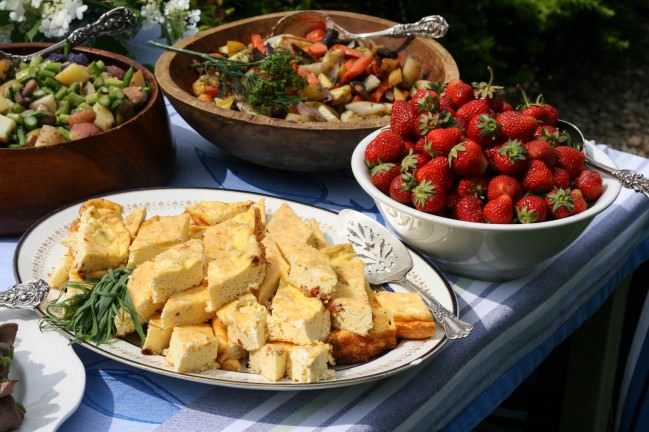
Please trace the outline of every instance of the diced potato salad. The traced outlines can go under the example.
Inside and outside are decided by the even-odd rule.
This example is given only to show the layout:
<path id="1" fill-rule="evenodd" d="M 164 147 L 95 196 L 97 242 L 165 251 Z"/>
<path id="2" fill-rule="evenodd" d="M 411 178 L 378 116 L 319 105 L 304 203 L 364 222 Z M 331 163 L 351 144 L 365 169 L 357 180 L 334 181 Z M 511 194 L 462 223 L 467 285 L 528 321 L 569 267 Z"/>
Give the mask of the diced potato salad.
<path id="1" fill-rule="evenodd" d="M 221 71 L 205 66 L 196 68 L 201 74 L 192 86 L 193 94 L 204 102 L 226 109 L 237 110 L 255 115 L 260 114 L 298 122 L 353 122 L 366 119 L 389 118 L 394 100 L 407 100 L 417 89 L 433 84 L 421 78 L 423 65 L 415 58 L 366 41 L 342 41 L 335 30 L 324 30 L 318 29 L 301 36 L 285 34 L 271 37 L 265 40 L 258 34 L 253 34 L 247 45 L 239 41 L 229 40 L 210 56 L 224 58 L 249 65 L 245 75 L 254 74 L 264 78 L 265 72 L 258 66 L 262 60 L 278 52 L 288 52 L 291 57 L 291 72 L 302 78 L 303 85 L 286 88 L 286 92 L 292 97 L 294 102 L 269 108 L 258 103 L 249 93 L 236 91 L 223 81 L 232 79 Z M 287 96 L 283 94 L 276 98 L 285 101 Z"/>
<path id="2" fill-rule="evenodd" d="M 22 63 L 15 68 L 9 59 L 0 59 L 0 144 L 0 148 L 19 148 L 48 146 L 88 137 L 110 129 L 133 117 L 147 102 L 150 90 L 142 72 L 132 67 L 126 70 L 115 65 L 108 65 L 102 60 L 90 61 L 84 53 L 71 53 L 67 57 L 60 54 L 52 54 L 46 58 L 38 56 L 32 57 L 30 63 Z"/>

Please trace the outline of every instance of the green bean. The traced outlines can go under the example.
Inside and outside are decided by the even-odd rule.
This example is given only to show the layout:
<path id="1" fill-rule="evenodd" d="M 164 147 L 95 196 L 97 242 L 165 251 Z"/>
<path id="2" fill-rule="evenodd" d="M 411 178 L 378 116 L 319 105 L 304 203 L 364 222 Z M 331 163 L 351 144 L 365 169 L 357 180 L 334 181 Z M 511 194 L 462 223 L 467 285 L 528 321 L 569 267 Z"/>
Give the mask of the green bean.
<path id="1" fill-rule="evenodd" d="M 44 79 L 43 84 L 47 87 L 53 90 L 53 92 L 58 90 L 61 86 L 61 84 L 57 81 L 54 79 L 49 77 Z"/>
<path id="2" fill-rule="evenodd" d="M 65 138 L 65 139 L 69 141 L 70 139 L 70 137 L 69 130 L 63 127 L 58 127 L 57 129 Z"/>
<path id="3" fill-rule="evenodd" d="M 18 124 L 22 124 L 23 122 L 23 116 L 20 115 L 20 114 L 12 112 L 10 112 L 6 114 L 6 118 L 7 117 L 13 120 Z"/>
<path id="4" fill-rule="evenodd" d="M 115 87 L 110 87 L 108 93 L 111 98 L 122 98 L 123 96 L 123 91 L 121 88 Z"/>
<path id="5" fill-rule="evenodd" d="M 31 58 L 29 66 L 34 67 L 38 66 L 42 63 L 42 59 L 43 60 L 41 56 L 33 56 Z"/>
<path id="6" fill-rule="evenodd" d="M 55 93 L 55 97 L 57 100 L 61 100 L 67 95 L 68 91 L 68 88 L 64 86 L 63 86 Z"/>
<path id="7" fill-rule="evenodd" d="M 122 102 L 122 98 L 117 98 L 113 99 L 110 105 L 111 112 L 118 108 L 121 104 Z"/>
<path id="8" fill-rule="evenodd" d="M 99 103 L 104 106 L 107 107 L 109 107 L 111 103 L 111 97 L 106 94 L 104 94 L 99 97 L 98 102 Z"/>
<path id="9" fill-rule="evenodd" d="M 44 80 L 45 78 L 49 78 L 53 79 L 56 75 L 54 72 L 44 69 L 42 69 L 38 71 L 38 75 L 37 73 L 39 79 Z"/>
<path id="10" fill-rule="evenodd" d="M 29 116 L 29 115 L 24 117 L 24 126 L 29 130 L 35 129 L 38 125 L 38 120 L 36 116 Z"/>
<path id="11" fill-rule="evenodd" d="M 57 113 L 56 118 L 57 124 L 66 125 L 68 124 L 68 120 L 70 116 L 69 114 L 65 113 Z"/>
<path id="12" fill-rule="evenodd" d="M 70 92 L 66 97 L 67 99 L 73 107 L 78 107 L 81 103 L 85 102 L 85 98 L 76 93 L 72 92 Z"/>
<path id="13" fill-rule="evenodd" d="M 69 92 L 78 93 L 80 93 L 80 87 L 81 87 L 79 82 L 73 82 L 68 88 Z"/>
<path id="14" fill-rule="evenodd" d="M 56 114 L 69 114 L 70 110 L 70 102 L 67 100 L 61 100 L 58 105 L 58 110 L 57 108 Z"/>
<path id="15" fill-rule="evenodd" d="M 35 78 L 35 76 L 32 69 L 25 69 L 16 73 L 16 80 L 20 82 L 20 83 L 24 83 L 33 78 Z"/>
<path id="16" fill-rule="evenodd" d="M 131 66 L 126 72 L 123 77 L 122 79 L 122 83 L 124 87 L 129 86 L 131 81 L 134 74 L 134 68 Z"/>
<path id="17" fill-rule="evenodd" d="M 17 137 L 18 145 L 22 147 L 23 146 L 25 146 L 25 142 L 26 143 L 24 130 L 22 126 L 18 126 L 17 131 Z"/>
<path id="18" fill-rule="evenodd" d="M 81 102 L 75 109 L 75 112 L 88 109 L 92 109 L 92 106 L 85 102 Z"/>
<path id="19" fill-rule="evenodd" d="M 91 105 L 93 105 L 98 101 L 98 97 L 99 97 L 98 93 L 92 93 L 85 96 L 85 102 Z"/>
<path id="20" fill-rule="evenodd" d="M 21 105 L 17 103 L 14 103 L 11 108 L 11 113 L 15 113 L 18 114 L 24 111 L 24 107 Z"/>
<path id="21" fill-rule="evenodd" d="M 104 85 L 111 86 L 123 87 L 123 81 L 113 77 L 105 77 L 104 80 Z"/>
<path id="22" fill-rule="evenodd" d="M 47 70 L 51 72 L 58 73 L 61 71 L 61 63 L 52 61 L 47 61 L 41 65 L 41 68 Z"/>

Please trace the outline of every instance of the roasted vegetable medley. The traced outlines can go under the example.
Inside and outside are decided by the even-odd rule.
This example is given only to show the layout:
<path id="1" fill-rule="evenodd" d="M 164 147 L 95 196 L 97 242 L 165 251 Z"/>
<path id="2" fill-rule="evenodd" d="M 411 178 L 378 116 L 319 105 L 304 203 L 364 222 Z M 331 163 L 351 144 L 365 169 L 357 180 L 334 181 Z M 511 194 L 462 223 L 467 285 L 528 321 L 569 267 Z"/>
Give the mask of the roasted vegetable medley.
<path id="1" fill-rule="evenodd" d="M 299 122 L 352 122 L 370 118 L 389 117 L 393 101 L 408 100 L 414 89 L 428 86 L 430 82 L 420 79 L 422 66 L 418 59 L 366 41 L 341 41 L 336 30 L 317 29 L 301 36 L 282 34 L 264 40 L 260 34 L 253 34 L 248 44 L 239 41 L 229 40 L 215 52 L 200 56 L 202 60 L 195 63 L 200 75 L 193 85 L 193 93 L 201 100 L 228 109 L 233 109 L 252 114 L 262 114 Z"/>
<path id="2" fill-rule="evenodd" d="M 32 57 L 30 63 L 22 63 L 16 68 L 7 58 L 0 61 L 0 147 L 15 148 L 48 146 L 91 136 L 110 129 L 133 117 L 147 102 L 150 90 L 142 72 L 132 67 L 127 70 L 115 65 L 108 65 L 102 60 L 90 61 L 84 53 L 71 53 L 67 56 L 57 53 L 44 58 L 38 56 Z"/>

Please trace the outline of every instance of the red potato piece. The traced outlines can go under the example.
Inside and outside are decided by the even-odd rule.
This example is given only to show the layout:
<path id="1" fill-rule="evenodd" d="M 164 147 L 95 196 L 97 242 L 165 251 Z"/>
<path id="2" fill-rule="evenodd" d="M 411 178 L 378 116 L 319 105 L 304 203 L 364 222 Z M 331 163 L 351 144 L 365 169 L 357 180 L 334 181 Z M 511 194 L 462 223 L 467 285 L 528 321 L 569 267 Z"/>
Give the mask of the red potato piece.
<path id="1" fill-rule="evenodd" d="M 146 102 L 147 98 L 147 94 L 140 87 L 130 86 L 123 89 L 123 93 L 128 100 L 135 105 L 137 105 Z"/>
<path id="2" fill-rule="evenodd" d="M 106 72 L 113 77 L 118 79 L 122 79 L 124 77 L 125 73 L 124 69 L 114 65 L 108 65 L 106 68 Z"/>
<path id="3" fill-rule="evenodd" d="M 68 126 L 72 126 L 79 123 L 94 123 L 96 116 L 96 114 L 92 108 L 87 109 L 75 112 L 68 117 Z"/>
<path id="4" fill-rule="evenodd" d="M 73 140 L 81 139 L 101 133 L 103 131 L 93 123 L 90 122 L 74 123 L 70 129 L 70 138 Z"/>

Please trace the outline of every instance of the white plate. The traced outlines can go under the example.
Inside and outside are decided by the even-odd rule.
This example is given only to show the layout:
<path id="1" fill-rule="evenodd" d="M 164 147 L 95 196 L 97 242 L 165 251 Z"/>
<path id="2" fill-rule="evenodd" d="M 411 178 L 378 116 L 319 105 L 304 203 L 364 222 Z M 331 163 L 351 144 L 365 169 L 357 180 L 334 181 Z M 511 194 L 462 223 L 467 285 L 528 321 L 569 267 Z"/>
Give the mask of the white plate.
<path id="1" fill-rule="evenodd" d="M 51 330 L 39 331 L 38 316 L 34 311 L 17 310 L 1 308 L 0 313 L 0 323 L 13 322 L 18 323 L 18 331 L 15 344 L 14 360 L 8 376 L 18 381 L 13 396 L 18 401 L 22 402 L 26 409 L 26 416 L 18 431 L 43 432 L 56 430 L 78 407 L 83 396 L 86 376 L 84 366 L 70 345 L 68 340 L 56 331 Z"/>
<path id="2" fill-rule="evenodd" d="M 360 365 L 338 368 L 334 379 L 312 384 L 293 383 L 287 380 L 272 382 L 257 374 L 219 370 L 213 370 L 195 374 L 183 374 L 173 371 L 161 356 L 141 354 L 138 347 L 121 339 L 98 347 L 92 344 L 84 344 L 84 346 L 105 356 L 149 371 L 189 380 L 233 387 L 279 390 L 326 388 L 360 383 L 383 378 L 419 364 L 443 346 L 446 341 L 442 330 L 438 328 L 437 335 L 425 341 L 403 341 L 394 349 L 374 360 Z M 34 225 L 23 237 L 18 245 L 14 259 L 14 269 L 17 280 L 22 281 L 38 278 L 45 278 L 65 251 L 60 242 L 67 235 L 69 224 L 78 215 L 79 203 L 59 210 Z M 160 188 L 124 192 L 103 196 L 108 199 L 121 204 L 127 213 L 139 206 L 147 206 L 148 216 L 179 214 L 189 204 L 203 200 L 214 200 L 230 202 L 265 198 L 268 211 L 273 213 L 284 200 L 269 196 L 218 189 L 171 189 Z M 451 288 L 440 272 L 416 253 L 411 252 L 415 265 L 409 277 L 425 288 L 447 308 L 457 314 L 457 301 Z M 289 203 L 299 216 L 318 219 L 324 233 L 331 242 L 334 237 L 337 213 L 294 202 Z M 404 290 L 399 286 L 394 286 L 393 290 Z"/>

